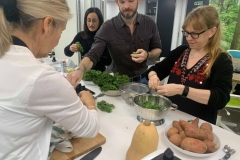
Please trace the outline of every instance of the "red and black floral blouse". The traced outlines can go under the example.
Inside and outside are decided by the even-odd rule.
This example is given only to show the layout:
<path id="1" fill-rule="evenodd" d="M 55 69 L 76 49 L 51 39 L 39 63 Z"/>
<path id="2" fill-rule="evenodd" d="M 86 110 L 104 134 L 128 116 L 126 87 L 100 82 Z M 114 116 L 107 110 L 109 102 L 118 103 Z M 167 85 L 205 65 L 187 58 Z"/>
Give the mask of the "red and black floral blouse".
<path id="1" fill-rule="evenodd" d="M 230 92 L 232 88 L 232 80 L 233 68 L 231 58 L 225 53 L 220 53 L 220 54 L 212 66 L 210 75 L 207 79 L 203 73 L 206 69 L 208 65 L 210 56 L 208 54 L 203 57 L 191 68 L 187 69 L 186 66 L 189 57 L 190 49 L 188 45 L 182 45 L 171 51 L 165 59 L 149 69 L 148 72 L 152 71 L 156 72 L 160 80 L 164 79 L 165 77 L 169 76 L 168 83 L 172 83 L 185 85 L 193 88 L 200 89 L 205 89 L 210 90 L 210 97 L 207 105 L 199 103 L 190 99 L 182 97 L 181 95 L 177 95 L 168 97 L 172 102 L 178 105 L 178 109 L 182 111 L 209 122 L 215 124 L 216 122 L 217 113 L 218 109 L 222 109 L 230 99 Z"/>

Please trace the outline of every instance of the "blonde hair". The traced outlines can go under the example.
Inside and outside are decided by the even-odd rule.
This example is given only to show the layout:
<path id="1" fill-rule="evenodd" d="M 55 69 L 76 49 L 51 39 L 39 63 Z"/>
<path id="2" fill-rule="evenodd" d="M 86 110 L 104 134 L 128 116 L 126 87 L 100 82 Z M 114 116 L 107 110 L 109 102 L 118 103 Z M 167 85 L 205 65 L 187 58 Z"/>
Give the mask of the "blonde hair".
<path id="1" fill-rule="evenodd" d="M 208 66 L 204 72 L 203 74 L 204 74 L 208 77 L 209 77 L 211 72 L 211 68 L 214 62 L 223 50 L 220 48 L 221 34 L 221 25 L 219 16 L 217 11 L 214 7 L 210 6 L 199 6 L 190 12 L 187 16 L 182 26 L 183 30 L 184 30 L 190 25 L 196 30 L 205 30 L 210 29 L 214 27 L 216 27 L 216 31 L 214 35 L 210 38 L 206 45 L 204 49 L 207 51 L 210 57 Z"/>
<path id="2" fill-rule="evenodd" d="M 17 0 L 17 5 L 16 7 L 18 10 L 19 21 L 7 22 L 6 17 L 4 15 L 4 10 L 0 4 L 0 36 L 1 34 L 0 43 L 0 56 L 1 58 L 4 54 L 9 48 L 11 44 L 12 39 L 11 38 L 11 32 L 17 28 L 21 28 L 26 33 L 33 29 L 34 26 L 38 20 L 46 17 L 47 16 L 52 16 L 54 21 L 53 26 L 56 27 L 65 23 L 66 23 L 71 16 L 66 0 Z"/>

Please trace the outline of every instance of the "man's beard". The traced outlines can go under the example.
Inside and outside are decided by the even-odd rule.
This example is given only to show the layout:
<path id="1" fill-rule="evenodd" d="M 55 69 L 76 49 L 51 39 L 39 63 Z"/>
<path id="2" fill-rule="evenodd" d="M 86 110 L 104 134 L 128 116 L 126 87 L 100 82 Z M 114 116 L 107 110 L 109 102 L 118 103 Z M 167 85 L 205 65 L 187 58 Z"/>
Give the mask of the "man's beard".
<path id="1" fill-rule="evenodd" d="M 127 19 L 130 19 L 134 17 L 137 12 L 138 6 L 138 4 L 135 10 L 133 10 L 133 14 L 132 15 L 128 14 L 125 15 L 124 12 L 126 11 L 120 11 L 120 12 L 122 16 L 123 17 Z"/>

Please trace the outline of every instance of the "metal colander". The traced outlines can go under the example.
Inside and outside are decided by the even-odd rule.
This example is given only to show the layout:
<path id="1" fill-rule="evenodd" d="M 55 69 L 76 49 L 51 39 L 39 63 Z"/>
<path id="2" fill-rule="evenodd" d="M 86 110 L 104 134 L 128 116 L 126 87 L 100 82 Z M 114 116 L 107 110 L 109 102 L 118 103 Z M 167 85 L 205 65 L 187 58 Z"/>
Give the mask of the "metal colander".
<path id="1" fill-rule="evenodd" d="M 144 119 L 152 121 L 156 121 L 159 120 L 164 119 L 167 113 L 169 108 L 172 107 L 176 109 L 177 109 L 177 105 L 172 103 L 169 99 L 163 96 L 159 95 L 154 95 L 145 94 L 141 95 L 135 96 L 133 100 L 136 111 L 138 116 L 139 116 Z M 149 102 L 154 105 L 158 105 L 162 106 L 162 109 L 157 110 L 153 109 L 144 108 L 140 105 L 146 101 L 150 101 Z"/>
<path id="2" fill-rule="evenodd" d="M 132 105 L 134 105 L 133 100 L 133 99 L 135 96 L 145 94 L 149 92 L 149 89 L 147 85 L 139 83 L 131 82 L 129 83 L 127 83 L 120 85 L 119 89 L 121 92 L 121 96 L 127 104 Z"/>

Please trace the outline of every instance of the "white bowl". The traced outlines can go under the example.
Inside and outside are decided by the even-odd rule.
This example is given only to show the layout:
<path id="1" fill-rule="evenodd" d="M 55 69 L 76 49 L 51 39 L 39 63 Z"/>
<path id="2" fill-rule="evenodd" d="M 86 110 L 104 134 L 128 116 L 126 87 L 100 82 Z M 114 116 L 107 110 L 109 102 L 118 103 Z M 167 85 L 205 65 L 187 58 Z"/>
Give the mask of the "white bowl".
<path id="1" fill-rule="evenodd" d="M 97 85 L 95 84 L 91 81 L 87 81 L 83 80 L 84 84 L 87 85 Z"/>
<path id="2" fill-rule="evenodd" d="M 120 90 L 109 90 L 101 93 L 105 93 L 103 94 L 110 96 L 120 96 L 121 94 Z"/>
<path id="3" fill-rule="evenodd" d="M 221 148 L 221 144 L 220 140 L 217 135 L 213 133 L 214 139 L 213 143 L 214 142 L 217 145 L 218 149 L 218 150 L 212 153 L 207 153 L 201 154 L 192 152 L 185 150 L 184 150 L 181 148 L 177 146 L 170 142 L 167 136 L 168 129 L 169 130 L 172 126 L 172 124 L 170 124 L 170 125 L 166 127 L 164 132 L 164 136 L 169 145 L 171 149 L 173 148 L 187 155 L 195 157 L 207 157 L 213 155 Z"/>

